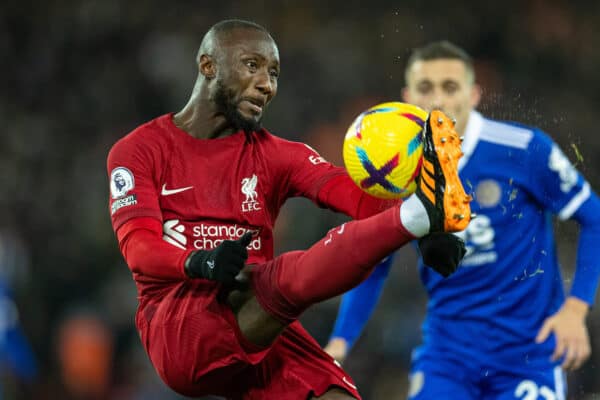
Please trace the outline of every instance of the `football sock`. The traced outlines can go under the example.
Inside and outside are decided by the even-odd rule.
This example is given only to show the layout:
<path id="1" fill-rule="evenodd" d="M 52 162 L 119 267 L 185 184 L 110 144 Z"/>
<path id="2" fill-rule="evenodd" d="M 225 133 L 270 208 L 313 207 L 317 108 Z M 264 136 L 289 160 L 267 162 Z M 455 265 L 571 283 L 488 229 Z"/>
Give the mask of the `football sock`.
<path id="1" fill-rule="evenodd" d="M 401 222 L 406 229 L 416 237 L 421 237 L 429 233 L 430 225 L 429 217 L 426 209 L 421 200 L 416 195 L 412 195 L 403 202 L 400 206 L 400 218 Z"/>
<path id="2" fill-rule="evenodd" d="M 288 323 L 294 320 L 310 305 L 339 295 L 360 284 L 372 271 L 376 264 L 390 253 L 416 237 L 400 223 L 400 207 L 393 207 L 381 213 L 360 221 L 352 221 L 330 230 L 326 236 L 306 251 L 298 251 L 286 253 L 267 263 L 259 266 L 252 271 L 252 282 L 258 301 L 264 309 L 283 323 Z"/>

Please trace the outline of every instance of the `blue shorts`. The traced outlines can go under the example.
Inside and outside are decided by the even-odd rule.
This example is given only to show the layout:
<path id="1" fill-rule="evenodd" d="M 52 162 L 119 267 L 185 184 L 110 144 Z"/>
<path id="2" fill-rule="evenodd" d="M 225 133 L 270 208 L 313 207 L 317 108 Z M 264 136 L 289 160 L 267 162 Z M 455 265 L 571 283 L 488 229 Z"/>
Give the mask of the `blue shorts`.
<path id="1" fill-rule="evenodd" d="M 430 354 L 426 351 L 420 351 L 418 358 L 413 356 L 408 399 L 413 400 L 429 400 L 450 399 L 473 400 L 565 400 L 567 391 L 565 375 L 560 365 L 548 363 L 543 367 L 529 368 L 531 370 L 494 367 L 463 357 L 453 357 L 449 352 Z"/>

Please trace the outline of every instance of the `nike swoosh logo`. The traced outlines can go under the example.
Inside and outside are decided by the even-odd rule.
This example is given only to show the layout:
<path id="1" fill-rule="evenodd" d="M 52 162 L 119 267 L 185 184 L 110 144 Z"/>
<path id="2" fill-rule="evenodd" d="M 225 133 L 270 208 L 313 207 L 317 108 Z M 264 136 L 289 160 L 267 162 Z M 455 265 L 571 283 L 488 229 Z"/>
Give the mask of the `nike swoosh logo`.
<path id="1" fill-rule="evenodd" d="M 162 188 L 161 195 L 166 196 L 167 196 L 179 193 L 193 188 L 193 186 L 183 187 L 185 188 L 172 189 L 170 190 L 166 188 L 166 184 L 163 184 Z"/>

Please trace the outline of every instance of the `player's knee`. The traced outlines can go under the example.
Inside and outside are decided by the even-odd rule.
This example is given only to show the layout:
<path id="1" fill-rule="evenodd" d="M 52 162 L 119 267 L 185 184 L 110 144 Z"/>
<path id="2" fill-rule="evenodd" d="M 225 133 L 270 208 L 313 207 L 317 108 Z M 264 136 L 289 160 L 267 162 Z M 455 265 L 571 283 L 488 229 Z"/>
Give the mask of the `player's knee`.
<path id="1" fill-rule="evenodd" d="M 301 272 L 297 271 L 297 261 L 298 255 L 302 252 L 291 252 L 285 254 L 270 262 L 259 266 L 253 271 L 252 282 L 257 301 L 266 312 L 284 324 L 288 324 L 295 320 L 312 302 L 310 296 L 312 292 L 307 285 L 306 281 L 301 279 Z"/>
<path id="2" fill-rule="evenodd" d="M 306 283 L 304 280 L 300 279 L 293 280 L 291 279 L 279 279 L 276 287 L 282 300 L 292 306 L 296 306 L 298 305 L 303 293 L 306 294 L 307 292 L 305 287 Z"/>
<path id="3" fill-rule="evenodd" d="M 299 306 L 304 295 L 310 291 L 306 291 L 307 281 L 300 271 L 297 271 L 298 260 L 301 256 L 302 252 L 290 252 L 278 257 L 278 262 L 273 264 L 273 269 L 271 286 L 272 290 L 276 291 L 276 294 L 282 303 L 287 303 L 288 306 L 293 307 Z"/>

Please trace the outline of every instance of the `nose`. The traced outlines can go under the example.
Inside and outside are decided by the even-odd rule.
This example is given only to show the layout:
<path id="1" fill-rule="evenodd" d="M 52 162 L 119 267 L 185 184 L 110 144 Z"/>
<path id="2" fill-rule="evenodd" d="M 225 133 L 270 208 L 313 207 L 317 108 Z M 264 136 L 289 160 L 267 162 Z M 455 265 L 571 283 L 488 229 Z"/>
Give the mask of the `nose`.
<path id="1" fill-rule="evenodd" d="M 255 87 L 263 94 L 268 96 L 272 95 L 275 89 L 275 85 L 273 81 L 269 72 L 264 70 L 257 74 L 256 73 L 256 78 Z"/>
<path id="2" fill-rule="evenodd" d="M 431 97 L 430 106 L 432 110 L 435 109 L 443 109 L 443 105 L 444 101 L 442 90 L 436 88 L 433 92 L 433 96 Z"/>

